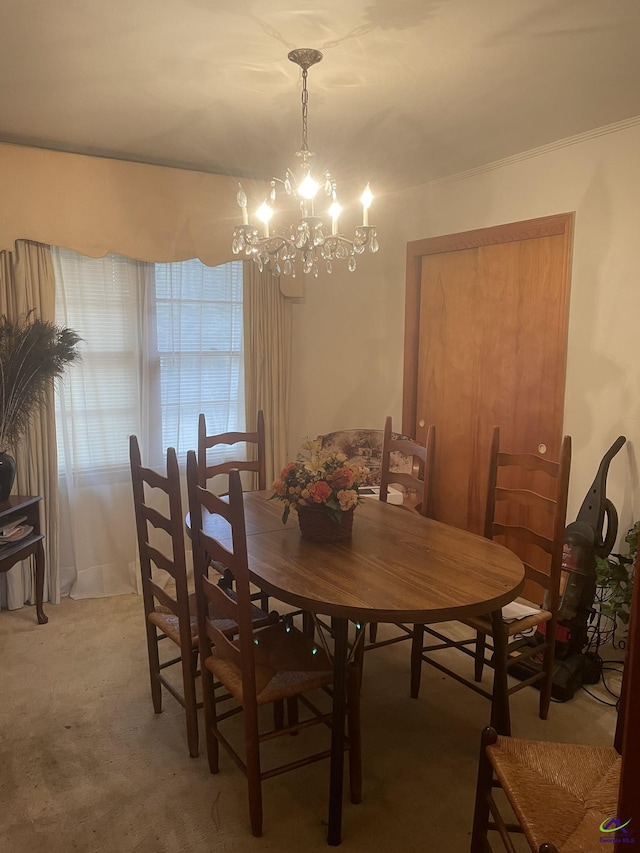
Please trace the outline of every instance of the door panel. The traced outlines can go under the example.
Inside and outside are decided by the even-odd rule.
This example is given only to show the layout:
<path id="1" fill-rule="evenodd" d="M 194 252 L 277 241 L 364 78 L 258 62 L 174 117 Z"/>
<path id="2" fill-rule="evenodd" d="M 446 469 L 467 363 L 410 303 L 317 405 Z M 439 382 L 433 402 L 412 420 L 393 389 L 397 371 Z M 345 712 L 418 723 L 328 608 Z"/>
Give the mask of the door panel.
<path id="1" fill-rule="evenodd" d="M 536 452 L 544 444 L 549 459 L 558 459 L 562 430 L 572 214 L 410 243 L 408 258 L 403 431 L 423 440 L 428 424 L 436 424 L 436 456 L 434 480 L 434 514 L 437 519 L 477 533 L 483 533 L 488 459 L 493 424 L 501 427 L 501 444 L 507 451 Z"/>

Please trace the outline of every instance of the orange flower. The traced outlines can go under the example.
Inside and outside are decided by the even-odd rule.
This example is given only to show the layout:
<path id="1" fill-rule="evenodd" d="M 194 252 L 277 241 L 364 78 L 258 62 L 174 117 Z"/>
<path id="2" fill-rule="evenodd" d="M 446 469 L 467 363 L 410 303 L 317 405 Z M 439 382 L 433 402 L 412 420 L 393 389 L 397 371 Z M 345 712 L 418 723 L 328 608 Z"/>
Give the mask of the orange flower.
<path id="1" fill-rule="evenodd" d="M 331 476 L 331 481 L 334 488 L 341 489 L 345 487 L 350 487 L 354 481 L 354 472 L 350 469 L 346 467 L 340 467 Z"/>
<path id="2" fill-rule="evenodd" d="M 325 503 L 332 493 L 330 486 L 324 481 L 319 481 L 309 486 L 309 495 L 315 503 Z"/>

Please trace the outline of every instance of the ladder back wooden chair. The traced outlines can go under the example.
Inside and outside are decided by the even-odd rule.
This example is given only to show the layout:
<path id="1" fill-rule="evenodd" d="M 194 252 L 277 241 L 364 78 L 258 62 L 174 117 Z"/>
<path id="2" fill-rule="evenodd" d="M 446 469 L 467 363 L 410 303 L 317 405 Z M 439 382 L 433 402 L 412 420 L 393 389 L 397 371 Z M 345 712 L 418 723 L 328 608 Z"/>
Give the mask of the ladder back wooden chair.
<path id="1" fill-rule="evenodd" d="M 265 445 L 266 437 L 263 411 L 259 410 L 257 414 L 256 430 L 252 432 L 230 432 L 208 435 L 206 431 L 206 419 L 204 413 L 199 414 L 198 433 L 198 451 L 197 456 L 199 485 L 206 489 L 208 481 L 223 475 L 228 479 L 229 472 L 233 469 L 252 473 L 254 477 L 253 489 L 263 490 L 267 488 L 266 481 Z M 233 446 L 246 445 L 246 457 L 208 464 L 208 451 L 216 448 Z M 254 594 L 251 600 L 259 600 L 261 608 L 266 612 L 270 606 L 267 594 Z M 242 456 L 241 448 L 238 446 L 238 457 Z"/>
<path id="2" fill-rule="evenodd" d="M 387 419 L 389 429 L 349 429 L 336 431 L 316 436 L 324 452 L 344 453 L 347 464 L 354 464 L 366 468 L 368 472 L 360 488 L 360 495 L 413 509 L 418 502 L 416 495 L 422 494 L 423 485 L 424 447 L 405 435 L 392 432 L 391 419 Z M 385 642 L 377 642 L 377 624 L 372 622 L 369 626 L 369 643 L 365 641 L 365 633 L 357 625 L 356 638 L 358 659 L 362 666 L 362 653 L 367 650 L 410 638 L 412 629 L 399 625 L 403 634 Z M 404 493 L 392 486 L 408 482 L 409 501 L 403 503 Z M 386 478 L 383 497 L 382 488 L 383 464 Z M 383 462 L 385 442 L 389 446 Z M 417 449 L 417 458 L 412 451 L 413 447 Z M 323 628 L 331 628 L 322 621 Z"/>
<path id="3" fill-rule="evenodd" d="M 322 713 L 306 694 L 313 690 L 330 688 L 333 678 L 332 663 L 322 648 L 294 627 L 291 620 L 283 620 L 256 631 L 250 619 L 250 582 L 242 489 L 239 471 L 230 470 L 228 502 L 200 486 L 195 455 L 191 450 L 186 463 L 194 550 L 194 561 L 202 669 L 202 681 L 208 757 L 211 773 L 219 771 L 219 744 L 223 745 L 247 777 L 251 830 L 256 837 L 262 834 L 262 780 L 330 756 L 330 748 L 266 770 L 262 766 L 261 747 L 265 742 L 315 724 L 330 726 L 331 713 Z M 348 701 L 348 741 L 352 801 L 359 802 L 361 793 L 359 704 L 356 678 L 350 677 Z M 241 711 L 244 715 L 244 757 L 238 752 L 221 725 L 229 717 Z M 210 606 L 237 622 L 240 635 L 233 641 L 208 621 L 205 614 Z M 235 596 L 208 578 L 209 557 L 228 568 L 235 580 Z M 218 516 L 228 524 L 228 538 L 220 541 L 208 535 L 203 528 L 204 513 Z M 213 678 L 222 684 L 238 703 L 234 708 L 220 713 Z M 267 731 L 261 730 L 260 707 L 274 704 L 275 726 Z M 312 714 L 304 721 L 298 717 L 298 700 Z M 285 702 L 288 710 L 288 724 L 284 725 L 284 714 L 277 711 Z"/>
<path id="4" fill-rule="evenodd" d="M 490 727 L 482 733 L 471 846 L 471 853 L 493 853 L 488 831 L 497 832 L 507 853 L 515 850 L 512 835 L 524 835 L 529 848 L 534 853 L 598 853 L 612 840 L 615 852 L 629 849 L 626 843 L 635 841 L 640 818 L 640 728 L 632 723 L 640 700 L 640 592 L 636 583 L 634 591 L 614 746 L 608 747 L 533 741 L 500 736 Z M 501 789 L 516 820 L 505 819 L 502 798 L 493 797 L 493 788 Z M 636 558 L 636 579 L 640 562 Z"/>
<path id="5" fill-rule="evenodd" d="M 197 668 L 198 642 L 195 598 L 190 598 L 187 582 L 184 531 L 178 462 L 174 447 L 167 449 L 166 476 L 142 465 L 139 445 L 136 435 L 130 435 L 130 461 L 142 586 L 153 707 L 156 713 L 162 712 L 162 692 L 163 688 L 181 704 L 185 711 L 188 746 L 191 757 L 198 756 L 198 729 L 195 681 Z M 179 650 L 179 655 L 163 662 L 160 661 L 159 640 L 171 640 Z M 178 664 L 182 667 L 182 693 L 164 676 L 164 670 Z M 152 576 L 152 565 L 167 572 L 172 578 L 173 588 L 160 586 Z M 168 555 L 150 542 L 152 529 L 165 531 Z M 152 507 L 147 489 L 163 493 L 167 508 L 164 512 Z"/>
<path id="6" fill-rule="evenodd" d="M 509 695 L 532 684 L 540 685 L 539 715 L 542 720 L 547 718 L 551 698 L 556 630 L 559 608 L 563 545 L 571 458 L 571 441 L 569 435 L 563 438 L 558 463 L 534 454 L 505 452 L 501 450 L 499 428 L 494 426 L 491 445 L 484 535 L 499 542 L 514 551 L 523 561 L 525 569 L 525 596 L 497 613 L 466 620 L 465 624 L 476 633 L 471 639 L 454 639 L 431 627 L 423 626 L 415 632 L 412 657 L 411 696 L 418 697 L 422 661 L 450 675 L 492 701 L 492 725 L 502 734 L 510 734 L 509 709 L 494 700 L 494 692 L 480 685 L 485 665 L 494 669 L 494 682 L 515 666 L 527 669 L 522 678 L 509 687 Z M 458 650 L 474 658 L 474 681 L 434 660 L 433 654 L 445 648 Z M 424 647 L 424 633 L 438 641 Z M 522 636 L 525 631 L 531 632 L 537 628 L 534 641 Z"/>
<path id="7" fill-rule="evenodd" d="M 404 491 L 405 499 L 402 507 L 429 517 L 432 513 L 431 500 L 434 456 L 435 452 L 435 426 L 431 424 L 428 428 L 425 443 L 421 444 L 414 440 L 398 436 L 392 432 L 392 417 L 387 417 L 384 430 L 380 476 L 380 500 L 387 502 L 389 486 L 400 485 Z M 410 472 L 394 471 L 390 465 L 393 453 L 400 453 L 411 460 L 412 467 Z"/>
<path id="8" fill-rule="evenodd" d="M 199 483 L 203 488 L 207 486 L 208 481 L 219 475 L 228 475 L 231 469 L 235 469 L 244 472 L 252 472 L 255 476 L 254 488 L 261 490 L 266 489 L 265 436 L 265 427 L 263 410 L 257 412 L 257 422 L 255 431 L 239 432 L 229 432 L 213 435 L 207 435 L 206 420 L 204 413 L 199 414 L 198 433 L 198 465 Z M 208 451 L 218 447 L 239 445 L 247 445 L 247 458 L 241 458 L 208 464 Z M 242 455 L 238 447 L 238 458 Z"/>
<path id="9" fill-rule="evenodd" d="M 400 485 L 404 498 L 401 508 L 429 517 L 432 510 L 431 502 L 434 460 L 435 456 L 435 425 L 430 425 L 427 431 L 425 443 L 421 444 L 412 439 L 393 433 L 392 426 L 392 419 L 389 415 L 386 419 L 383 435 L 380 471 L 380 501 L 387 502 L 390 485 Z M 364 651 L 410 639 L 414 636 L 414 627 L 398 624 L 401 634 L 379 642 L 377 640 L 377 623 L 370 623 L 370 642 L 364 646 Z M 402 458 L 410 465 L 410 470 L 394 470 L 391 462 L 395 454 L 402 454 Z"/>

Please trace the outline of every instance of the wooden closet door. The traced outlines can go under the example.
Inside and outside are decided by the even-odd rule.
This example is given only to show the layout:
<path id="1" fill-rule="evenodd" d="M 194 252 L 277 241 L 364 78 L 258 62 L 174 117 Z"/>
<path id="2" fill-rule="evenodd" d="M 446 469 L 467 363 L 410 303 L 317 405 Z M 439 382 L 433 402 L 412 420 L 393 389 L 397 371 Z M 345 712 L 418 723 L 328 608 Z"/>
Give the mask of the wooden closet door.
<path id="1" fill-rule="evenodd" d="M 507 451 L 541 453 L 557 461 L 562 437 L 571 243 L 573 214 L 552 217 L 408 243 L 403 431 L 423 440 L 428 424 L 436 424 L 436 455 L 434 481 L 434 515 L 438 520 L 482 534 L 484 521 L 488 458 L 493 425 L 501 427 L 501 445 Z"/>

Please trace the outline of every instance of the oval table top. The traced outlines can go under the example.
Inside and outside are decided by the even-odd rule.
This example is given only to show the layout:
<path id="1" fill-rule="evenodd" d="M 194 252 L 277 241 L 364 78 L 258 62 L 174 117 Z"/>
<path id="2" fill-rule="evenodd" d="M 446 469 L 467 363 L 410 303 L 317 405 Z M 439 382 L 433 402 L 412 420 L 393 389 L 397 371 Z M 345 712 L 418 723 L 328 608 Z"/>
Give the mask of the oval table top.
<path id="1" fill-rule="evenodd" d="M 314 542 L 301 539 L 296 511 L 292 511 L 285 526 L 281 520 L 283 504 L 270 498 L 272 491 L 244 493 L 245 517 L 250 572 L 255 583 L 266 592 L 282 601 L 315 613 L 367 622 L 410 622 L 429 623 L 456 620 L 496 610 L 513 600 L 522 591 L 525 570 L 520 559 L 506 548 L 487 539 L 371 498 L 364 499 L 355 512 L 352 539 L 334 543 Z M 219 518 L 206 517 L 203 525 L 207 533 L 219 539 L 229 538 L 225 522 Z"/>

